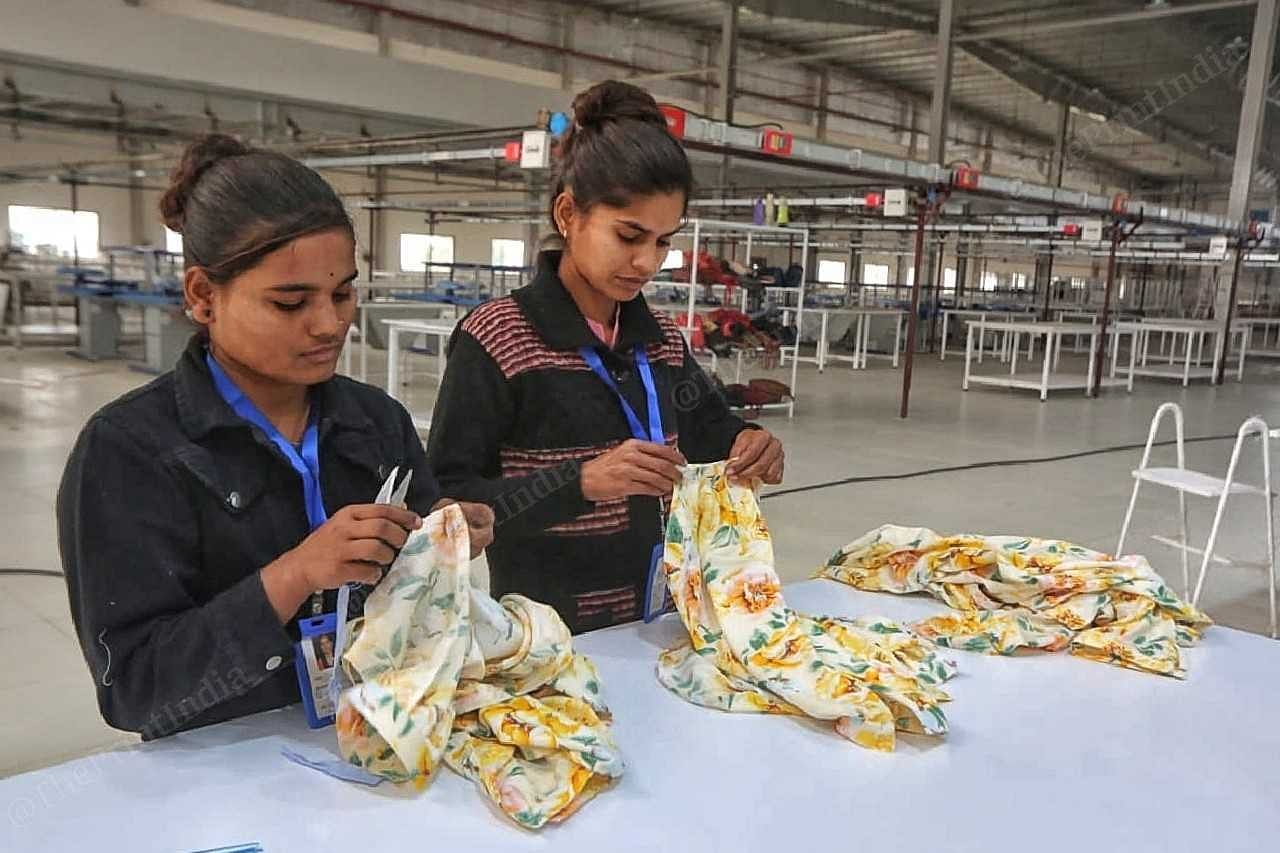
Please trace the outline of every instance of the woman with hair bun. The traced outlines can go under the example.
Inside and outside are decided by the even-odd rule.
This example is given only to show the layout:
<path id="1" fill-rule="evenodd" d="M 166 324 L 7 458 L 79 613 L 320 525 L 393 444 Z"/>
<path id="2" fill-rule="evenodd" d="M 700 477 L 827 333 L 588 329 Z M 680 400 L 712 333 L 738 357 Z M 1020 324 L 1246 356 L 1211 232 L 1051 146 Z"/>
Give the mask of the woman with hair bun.
<path id="1" fill-rule="evenodd" d="M 664 508 L 685 463 L 729 459 L 729 475 L 741 481 L 781 482 L 783 451 L 777 438 L 733 415 L 689 352 L 679 329 L 667 315 L 650 312 L 640 291 L 656 273 L 684 219 L 693 183 L 691 165 L 651 95 L 632 85 L 609 80 L 576 96 L 573 125 L 557 145 L 550 216 L 564 248 L 539 253 L 537 274 L 529 286 L 475 309 L 455 332 L 428 443 L 428 458 L 444 490 L 453 496 L 487 503 L 496 510 L 496 539 L 488 554 L 493 593 L 517 592 L 554 605 L 575 633 L 636 619 L 645 613 L 648 587 L 663 536 Z"/>
<path id="2" fill-rule="evenodd" d="M 107 405 L 87 422 L 68 461 L 57 499 L 59 540 L 74 621 L 107 723 L 151 738 L 297 702 L 301 694 L 293 660 L 300 619 L 335 612 L 337 587 L 376 582 L 422 517 L 443 502 L 408 412 L 380 390 L 334 374 L 356 308 L 354 234 L 348 214 L 334 191 L 317 173 L 283 154 L 253 149 L 226 135 L 210 135 L 188 146 L 160 206 L 164 222 L 184 237 L 184 289 L 189 315 L 200 328 L 173 371 Z M 370 505 L 385 477 L 395 467 L 414 473 L 405 507 Z M 485 506 L 463 504 L 477 551 L 492 538 L 492 512 Z"/>

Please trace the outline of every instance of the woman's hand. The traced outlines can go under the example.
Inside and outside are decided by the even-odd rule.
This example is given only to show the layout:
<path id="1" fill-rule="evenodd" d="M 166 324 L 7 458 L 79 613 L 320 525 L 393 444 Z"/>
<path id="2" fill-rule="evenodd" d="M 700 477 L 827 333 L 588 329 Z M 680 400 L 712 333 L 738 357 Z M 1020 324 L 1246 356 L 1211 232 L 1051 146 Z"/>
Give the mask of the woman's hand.
<path id="1" fill-rule="evenodd" d="M 495 517 L 491 508 L 485 504 L 469 502 L 460 502 L 447 498 L 443 498 L 433 505 L 432 512 L 452 503 L 457 503 L 467 521 L 471 551 L 471 559 L 477 558 L 494 540 L 494 527 Z"/>
<path id="2" fill-rule="evenodd" d="M 318 590 L 334 589 L 349 581 L 375 585 L 381 578 L 383 569 L 391 563 L 411 532 L 422 525 L 422 518 L 410 510 L 389 505 L 369 504 L 344 507 L 311 533 L 300 545 L 282 555 L 262 570 L 262 580 L 269 600 L 283 624 L 289 620 L 309 595 Z"/>
<path id="3" fill-rule="evenodd" d="M 582 465 L 580 473 L 582 494 L 587 500 L 594 501 L 617 499 L 634 495 L 669 497 L 683 476 L 680 468 L 688 463 L 676 449 L 652 442 L 630 439 Z"/>
<path id="4" fill-rule="evenodd" d="M 732 482 L 750 487 L 757 478 L 767 484 L 774 485 L 781 483 L 784 471 L 784 452 L 780 441 L 765 429 L 743 429 L 736 437 L 730 455 L 730 460 L 726 467 L 726 474 Z"/>

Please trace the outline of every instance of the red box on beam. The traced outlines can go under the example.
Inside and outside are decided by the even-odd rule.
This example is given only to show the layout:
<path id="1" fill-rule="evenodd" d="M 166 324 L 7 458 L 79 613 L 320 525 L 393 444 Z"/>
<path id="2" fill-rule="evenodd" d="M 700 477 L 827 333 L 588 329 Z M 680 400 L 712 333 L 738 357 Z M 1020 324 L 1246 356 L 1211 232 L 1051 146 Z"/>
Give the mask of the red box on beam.
<path id="1" fill-rule="evenodd" d="M 685 135 L 686 117 L 685 111 L 677 107 L 669 106 L 661 106 L 660 109 L 666 119 L 667 127 L 672 136 L 678 139 L 682 139 Z"/>
<path id="2" fill-rule="evenodd" d="M 1062 228 L 1062 235 L 1066 237 L 1077 238 L 1081 236 L 1081 225 L 1074 223 L 1065 223 Z"/>
<path id="3" fill-rule="evenodd" d="M 976 170 L 970 167 L 964 166 L 959 166 L 953 171 L 952 182 L 954 188 L 960 190 L 974 190 L 978 188 L 980 181 L 980 173 Z"/>
<path id="4" fill-rule="evenodd" d="M 504 160 L 509 163 L 519 163 L 521 159 L 522 149 L 522 144 L 519 142 L 507 142 L 504 147 Z"/>
<path id="5" fill-rule="evenodd" d="M 794 139 L 792 134 L 773 129 L 765 129 L 762 134 L 761 141 L 761 150 L 767 153 L 779 156 L 788 156 L 792 154 Z"/>
<path id="6" fill-rule="evenodd" d="M 864 204 L 867 208 L 878 209 L 883 206 L 883 197 L 880 193 L 867 193 L 864 197 Z"/>

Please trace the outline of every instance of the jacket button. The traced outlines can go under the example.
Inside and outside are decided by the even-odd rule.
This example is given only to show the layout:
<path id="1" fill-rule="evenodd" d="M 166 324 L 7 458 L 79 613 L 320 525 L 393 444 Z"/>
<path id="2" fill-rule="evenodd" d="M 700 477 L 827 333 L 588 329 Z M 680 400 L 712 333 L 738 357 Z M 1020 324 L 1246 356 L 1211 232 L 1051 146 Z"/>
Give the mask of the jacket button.
<path id="1" fill-rule="evenodd" d="M 237 491 L 233 491 L 228 495 L 227 502 L 234 509 L 240 509 L 242 504 L 241 494 Z"/>
<path id="2" fill-rule="evenodd" d="M 279 655 L 274 655 L 265 662 L 265 667 L 267 671 L 274 671 L 280 667 L 283 661 Z"/>

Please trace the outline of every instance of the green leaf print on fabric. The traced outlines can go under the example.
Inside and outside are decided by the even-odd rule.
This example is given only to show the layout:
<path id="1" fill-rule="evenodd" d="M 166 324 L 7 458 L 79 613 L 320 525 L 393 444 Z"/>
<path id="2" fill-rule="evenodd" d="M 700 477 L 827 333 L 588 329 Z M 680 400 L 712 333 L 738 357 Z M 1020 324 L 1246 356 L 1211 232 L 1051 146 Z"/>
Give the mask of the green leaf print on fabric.
<path id="1" fill-rule="evenodd" d="M 454 504 L 428 516 L 415 541 L 422 547 L 404 550 L 366 602 L 364 622 L 342 660 L 356 684 L 340 696 L 336 727 L 339 746 L 346 760 L 394 782 L 430 783 L 441 763 L 468 778 L 512 820 L 532 829 L 569 817 L 623 772 L 623 761 L 609 731 L 609 715 L 594 666 L 586 658 L 574 655 L 569 631 L 553 608 L 516 595 L 503 597 L 500 607 L 520 624 L 524 640 L 520 652 L 499 662 L 486 662 L 471 623 L 470 549 L 465 518 Z"/>
<path id="2" fill-rule="evenodd" d="M 936 685 L 954 670 L 953 666 L 940 660 L 933 645 L 888 622 L 869 624 L 838 620 L 820 620 L 787 608 L 774 564 L 771 541 L 754 494 L 747 488 L 735 486 L 723 476 L 724 463 L 688 466 L 671 502 L 669 532 L 679 529 L 680 538 L 667 537 L 664 566 L 669 590 L 691 641 L 659 654 L 658 680 L 685 700 L 723 711 L 801 715 L 830 720 L 839 734 L 869 749 L 892 750 L 895 742 L 895 719 L 913 720 L 903 728 L 937 735 L 945 732 L 924 708 L 949 699 Z M 889 708 L 906 709 L 905 717 Z M 923 672 L 933 683 L 918 678 Z"/>
<path id="3" fill-rule="evenodd" d="M 950 615 L 933 617 L 916 626 L 941 645 L 984 653 L 1010 654 L 1020 647 L 1070 653 L 1139 670 L 1178 677 L 1184 676 L 1179 647 L 1195 642 L 1211 622 L 1204 614 L 1177 598 L 1142 556 L 1127 556 L 1122 560 L 1070 543 L 1026 537 L 994 537 L 972 534 L 945 536 L 919 528 L 883 525 L 840 549 L 844 557 L 819 569 L 817 575 L 867 590 L 902 594 L 928 592 L 953 608 Z"/>

